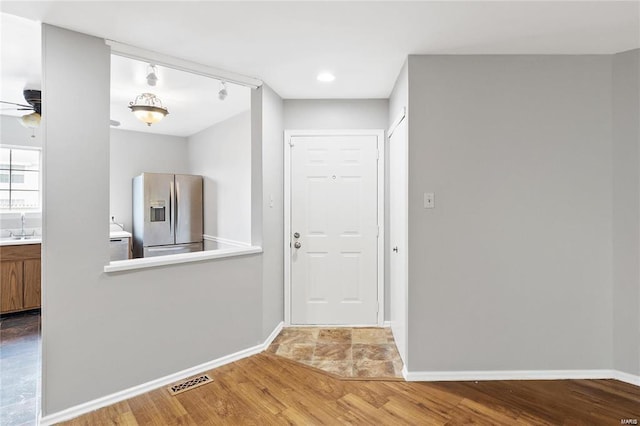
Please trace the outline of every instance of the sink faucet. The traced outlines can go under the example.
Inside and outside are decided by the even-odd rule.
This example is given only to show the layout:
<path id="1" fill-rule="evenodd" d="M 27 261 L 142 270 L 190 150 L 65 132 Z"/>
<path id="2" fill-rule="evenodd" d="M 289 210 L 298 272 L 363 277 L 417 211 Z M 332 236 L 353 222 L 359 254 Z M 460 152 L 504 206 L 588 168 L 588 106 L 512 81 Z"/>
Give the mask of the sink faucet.
<path id="1" fill-rule="evenodd" d="M 25 239 L 31 236 L 35 236 L 35 228 L 30 236 L 25 231 L 25 222 L 26 220 L 25 213 L 21 213 L 21 232 L 18 234 L 13 233 L 13 231 L 9 231 L 9 235 L 11 238 L 24 239 Z"/>
<path id="2" fill-rule="evenodd" d="M 20 234 L 15 234 L 12 232 L 10 232 L 10 237 L 24 238 L 29 236 L 25 231 L 25 224 L 26 218 L 24 213 L 25 212 L 21 213 L 21 230 Z M 32 236 L 36 234 L 34 229 Z"/>

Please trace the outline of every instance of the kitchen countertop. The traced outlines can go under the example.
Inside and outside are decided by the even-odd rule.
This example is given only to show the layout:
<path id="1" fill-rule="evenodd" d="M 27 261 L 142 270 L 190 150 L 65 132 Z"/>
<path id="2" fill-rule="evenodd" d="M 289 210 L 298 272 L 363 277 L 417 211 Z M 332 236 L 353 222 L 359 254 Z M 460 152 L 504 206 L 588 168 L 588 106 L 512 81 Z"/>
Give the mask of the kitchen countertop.
<path id="1" fill-rule="evenodd" d="M 25 239 L 17 239 L 9 237 L 0 238 L 0 246 L 24 245 L 33 244 L 41 244 L 42 242 L 41 236 L 36 236 Z M 119 238 L 131 238 L 132 234 L 128 232 L 124 231 L 111 231 L 110 234 L 110 239 Z"/>
<path id="2" fill-rule="evenodd" d="M 132 234 L 126 231 L 119 230 L 121 231 L 110 231 L 110 239 L 119 238 L 131 238 L 132 236 Z"/>
<path id="3" fill-rule="evenodd" d="M 36 237 L 31 237 L 27 239 L 15 239 L 11 237 L 0 238 L 0 246 L 22 245 L 35 244 L 41 244 L 41 236 L 34 236 Z"/>

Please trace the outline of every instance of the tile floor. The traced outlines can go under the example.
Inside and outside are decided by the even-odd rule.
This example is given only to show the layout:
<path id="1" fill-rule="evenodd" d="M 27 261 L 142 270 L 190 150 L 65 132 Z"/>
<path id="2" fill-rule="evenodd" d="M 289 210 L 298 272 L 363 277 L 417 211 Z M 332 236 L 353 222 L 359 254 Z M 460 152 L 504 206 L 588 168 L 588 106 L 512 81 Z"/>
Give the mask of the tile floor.
<path id="1" fill-rule="evenodd" d="M 38 311 L 6 316 L 0 319 L 0 425 L 9 426 L 35 425 L 39 400 L 39 383 L 41 375 L 40 336 L 40 315 Z"/>
<path id="2" fill-rule="evenodd" d="M 403 365 L 394 342 L 390 329 L 386 328 L 328 328 L 306 327 L 290 327 L 282 330 L 267 350 L 272 353 L 325 371 L 346 379 L 401 379 Z"/>

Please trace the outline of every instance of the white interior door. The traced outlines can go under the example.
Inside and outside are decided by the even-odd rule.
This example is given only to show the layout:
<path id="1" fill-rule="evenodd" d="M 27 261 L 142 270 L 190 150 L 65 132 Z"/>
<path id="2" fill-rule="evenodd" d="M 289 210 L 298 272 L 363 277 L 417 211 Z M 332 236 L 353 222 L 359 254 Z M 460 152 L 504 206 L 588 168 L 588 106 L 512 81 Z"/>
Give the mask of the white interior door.
<path id="1" fill-rule="evenodd" d="M 292 136 L 290 153 L 291 229 L 291 324 L 376 325 L 378 317 L 378 135 L 359 135 L 333 136 L 319 135 L 315 136 Z"/>
<path id="2" fill-rule="evenodd" d="M 393 131 L 389 140 L 390 170 L 390 219 L 390 244 L 391 248 L 389 265 L 390 269 L 390 305 L 391 311 L 390 318 L 391 326 L 398 351 L 405 365 L 407 365 L 408 277 L 408 258 L 407 254 L 408 222 L 408 158 L 406 124 L 406 120 L 402 120 Z"/>

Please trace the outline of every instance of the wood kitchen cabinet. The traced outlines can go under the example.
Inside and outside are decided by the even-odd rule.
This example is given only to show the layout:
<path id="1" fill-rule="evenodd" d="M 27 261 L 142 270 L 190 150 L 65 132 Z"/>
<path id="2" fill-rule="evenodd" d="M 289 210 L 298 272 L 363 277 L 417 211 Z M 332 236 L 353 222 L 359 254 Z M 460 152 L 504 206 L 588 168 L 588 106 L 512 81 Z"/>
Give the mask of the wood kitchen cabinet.
<path id="1" fill-rule="evenodd" d="M 0 246 L 0 313 L 8 313 L 37 308 L 41 306 L 41 244 Z"/>

